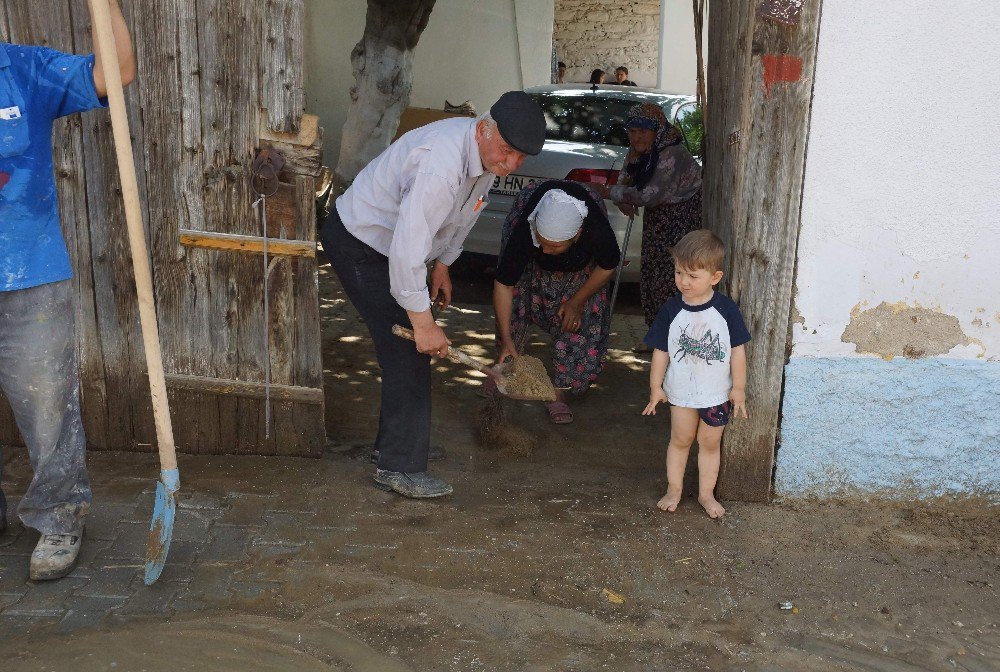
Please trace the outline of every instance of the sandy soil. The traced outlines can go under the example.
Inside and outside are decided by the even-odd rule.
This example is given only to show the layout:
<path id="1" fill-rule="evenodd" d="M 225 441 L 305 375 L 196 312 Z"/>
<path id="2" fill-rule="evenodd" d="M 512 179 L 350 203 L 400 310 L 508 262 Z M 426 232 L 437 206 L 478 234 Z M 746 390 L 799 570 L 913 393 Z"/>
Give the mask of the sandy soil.
<path id="1" fill-rule="evenodd" d="M 612 360 L 598 387 L 574 407 L 578 418 L 570 426 L 551 425 L 540 404 L 514 404 L 510 416 L 537 440 L 533 454 L 520 457 L 483 451 L 476 443 L 476 377 L 445 361 L 436 367 L 434 437 L 450 454 L 434 471 L 454 484 L 455 496 L 436 502 L 411 501 L 372 489 L 366 447 L 377 417 L 377 369 L 362 325 L 324 274 L 324 347 L 327 351 L 330 452 L 320 461 L 217 458 L 187 459 L 186 489 L 220 499 L 236 491 L 277 501 L 307 522 L 280 530 L 292 548 L 287 554 L 256 553 L 240 573 L 273 587 L 250 600 L 220 599 L 213 609 L 178 614 L 168 621 L 123 620 L 67 637 L 21 638 L 11 642 L 4 670 L 90 669 L 147 670 L 742 670 L 833 671 L 1000 670 L 1000 532 L 995 511 L 978 502 L 784 501 L 765 506 L 725 502 L 729 513 L 720 521 L 708 520 L 694 499 L 686 498 L 675 515 L 654 509 L 665 488 L 663 469 L 667 417 L 640 418 L 646 395 L 645 363 L 626 350 L 634 336 L 623 322 L 612 344 Z M 488 355 L 492 317 L 483 303 L 466 302 L 442 316 L 452 340 L 473 354 Z M 459 286 L 459 300 L 484 301 L 484 284 L 475 278 Z M 117 651 L 110 668 L 106 651 Z M 545 357 L 537 342 L 531 353 Z"/>

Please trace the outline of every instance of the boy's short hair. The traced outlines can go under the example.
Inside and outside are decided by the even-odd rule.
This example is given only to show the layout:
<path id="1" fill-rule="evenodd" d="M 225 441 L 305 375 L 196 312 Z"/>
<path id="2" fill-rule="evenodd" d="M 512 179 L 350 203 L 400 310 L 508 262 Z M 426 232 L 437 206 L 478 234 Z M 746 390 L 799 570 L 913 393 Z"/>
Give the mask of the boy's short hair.
<path id="1" fill-rule="evenodd" d="M 616 72 L 620 71 L 627 75 L 629 74 L 629 69 L 625 66 L 619 66 L 616 68 Z"/>
<path id="2" fill-rule="evenodd" d="M 707 229 L 697 229 L 686 234 L 670 251 L 676 265 L 693 270 L 707 270 L 714 273 L 722 270 L 725 256 L 725 246 L 721 239 L 714 233 Z"/>

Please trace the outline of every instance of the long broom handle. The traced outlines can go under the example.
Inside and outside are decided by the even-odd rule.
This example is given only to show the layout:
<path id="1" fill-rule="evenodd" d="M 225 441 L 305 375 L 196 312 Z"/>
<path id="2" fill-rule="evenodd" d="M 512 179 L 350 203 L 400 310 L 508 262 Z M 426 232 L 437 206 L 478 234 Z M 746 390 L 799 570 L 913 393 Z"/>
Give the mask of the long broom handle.
<path id="1" fill-rule="evenodd" d="M 449 347 L 448 359 L 456 363 L 461 364 L 481 372 L 491 377 L 496 378 L 500 377 L 493 369 L 482 362 L 453 347 Z M 399 337 L 415 342 L 415 337 L 413 331 L 398 325 L 394 325 L 392 329 L 393 334 Z"/>
<path id="2" fill-rule="evenodd" d="M 622 250 L 620 259 L 616 270 L 614 287 L 612 293 L 609 309 L 609 315 L 608 320 L 610 326 L 610 321 L 613 314 L 615 304 L 619 288 L 621 275 L 626 258 L 628 245 L 630 238 L 635 216 L 631 215 L 628 221 L 624 237 Z"/>
<path id="3" fill-rule="evenodd" d="M 162 470 L 177 470 L 176 456 L 157 325 L 150 265 L 146 243 L 134 162 L 119 63 L 112 26 L 109 0 L 89 0 L 97 43 L 95 47 L 100 52 L 110 109 L 136 287 L 143 343 L 150 385 L 152 404 L 160 461 Z"/>

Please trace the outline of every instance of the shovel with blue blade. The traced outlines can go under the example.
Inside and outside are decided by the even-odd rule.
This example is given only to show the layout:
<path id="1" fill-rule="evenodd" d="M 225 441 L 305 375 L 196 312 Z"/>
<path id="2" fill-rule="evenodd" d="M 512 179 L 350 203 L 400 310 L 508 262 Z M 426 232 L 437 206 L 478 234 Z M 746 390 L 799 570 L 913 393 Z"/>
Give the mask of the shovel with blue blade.
<path id="1" fill-rule="evenodd" d="M 113 33 L 109 0 L 90 0 L 96 40 L 102 62 L 110 109 L 137 293 L 143 343 L 150 384 L 153 412 L 161 467 L 145 560 L 145 584 L 150 585 L 158 579 L 166 561 L 172 535 L 179 478 L 158 331 L 150 267 L 122 83 Z"/>

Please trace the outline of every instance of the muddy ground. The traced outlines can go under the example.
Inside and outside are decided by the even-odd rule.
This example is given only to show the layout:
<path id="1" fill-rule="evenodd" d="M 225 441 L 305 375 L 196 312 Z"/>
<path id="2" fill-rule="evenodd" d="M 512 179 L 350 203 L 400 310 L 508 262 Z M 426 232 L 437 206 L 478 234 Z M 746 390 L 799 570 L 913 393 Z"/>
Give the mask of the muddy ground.
<path id="1" fill-rule="evenodd" d="M 892 672 L 927 670 L 1000 671 L 1000 532 L 995 509 L 978 502 L 779 501 L 767 506 L 726 502 L 729 514 L 712 522 L 690 497 L 675 514 L 662 514 L 653 506 L 665 487 L 663 467 L 668 418 L 640 418 L 646 395 L 645 362 L 627 350 L 642 329 L 634 315 L 617 319 L 610 363 L 598 386 L 576 406 L 577 420 L 569 426 L 552 426 L 539 405 L 516 404 L 511 415 L 538 443 L 530 457 L 485 452 L 476 442 L 477 378 L 446 362 L 435 373 L 434 437 L 450 455 L 433 469 L 456 486 L 454 496 L 440 501 L 411 501 L 373 489 L 365 444 L 373 435 L 377 414 L 378 371 L 362 325 L 328 274 L 322 275 L 329 449 L 321 460 L 185 457 L 180 462 L 187 513 L 207 519 L 204 535 L 245 527 L 256 535 L 243 551 L 228 556 L 202 551 L 194 534 L 189 568 L 175 570 L 178 595 L 161 614 L 139 618 L 116 612 L 98 625 L 64 635 L 44 624 L 0 639 L 3 670 L 280 670 L 881 670 Z M 487 355 L 492 330 L 486 281 L 472 272 L 456 288 L 459 304 L 443 316 L 451 338 L 474 354 Z M 150 456 L 96 454 L 90 459 L 98 506 L 143 499 L 148 487 L 134 473 L 156 473 Z M 26 485 L 27 466 L 19 456 L 9 466 L 8 494 Z M 214 590 L 210 581 L 226 579 L 227 590 Z M 92 571 L 111 571 L 97 556 Z M 531 354 L 545 353 L 538 341 Z"/>

